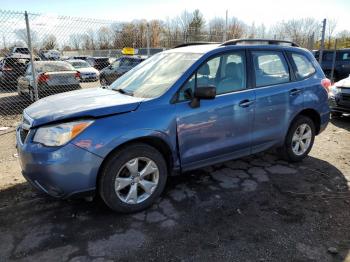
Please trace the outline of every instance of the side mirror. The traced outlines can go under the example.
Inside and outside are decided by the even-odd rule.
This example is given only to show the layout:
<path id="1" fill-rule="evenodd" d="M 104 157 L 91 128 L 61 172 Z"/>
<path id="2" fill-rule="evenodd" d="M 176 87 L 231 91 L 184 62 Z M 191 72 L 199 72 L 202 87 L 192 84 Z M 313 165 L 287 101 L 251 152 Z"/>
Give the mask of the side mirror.
<path id="1" fill-rule="evenodd" d="M 199 87 L 195 88 L 194 94 L 194 98 L 195 97 L 199 99 L 214 99 L 216 96 L 216 87 L 214 86 L 207 86 L 205 87 Z"/>
<path id="2" fill-rule="evenodd" d="M 201 99 L 210 100 L 215 98 L 216 96 L 216 87 L 214 86 L 207 86 L 203 87 L 199 87 L 195 88 L 194 94 L 190 103 L 190 105 L 192 108 L 196 108 L 200 106 L 200 101 Z"/>

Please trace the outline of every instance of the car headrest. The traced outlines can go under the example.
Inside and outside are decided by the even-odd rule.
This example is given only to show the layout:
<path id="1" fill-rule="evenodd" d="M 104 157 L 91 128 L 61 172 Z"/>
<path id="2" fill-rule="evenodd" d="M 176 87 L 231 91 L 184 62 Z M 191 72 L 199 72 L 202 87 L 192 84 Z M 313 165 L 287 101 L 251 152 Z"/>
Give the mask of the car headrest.
<path id="1" fill-rule="evenodd" d="M 242 77 L 242 63 L 238 64 L 234 62 L 231 62 L 226 65 L 225 75 L 226 77 L 230 77 L 237 78 Z"/>

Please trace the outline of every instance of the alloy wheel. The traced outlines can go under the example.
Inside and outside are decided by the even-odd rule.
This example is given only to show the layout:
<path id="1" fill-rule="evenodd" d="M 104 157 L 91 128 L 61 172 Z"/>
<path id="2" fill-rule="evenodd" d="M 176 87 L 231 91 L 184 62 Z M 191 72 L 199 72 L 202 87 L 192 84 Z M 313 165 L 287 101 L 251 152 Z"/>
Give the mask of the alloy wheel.
<path id="1" fill-rule="evenodd" d="M 118 197 L 122 202 L 129 204 L 137 204 L 141 203 L 150 197 L 153 193 L 157 187 L 159 180 L 159 171 L 158 167 L 153 160 L 146 157 L 138 157 L 131 160 L 124 164 L 118 172 L 115 181 L 115 190 Z"/>
<path id="2" fill-rule="evenodd" d="M 298 127 L 295 131 L 292 138 L 292 145 L 291 143 L 292 149 L 294 154 L 298 156 L 303 155 L 309 148 L 311 143 L 312 137 L 312 130 L 310 126 L 308 124 L 304 123 L 299 126 Z"/>

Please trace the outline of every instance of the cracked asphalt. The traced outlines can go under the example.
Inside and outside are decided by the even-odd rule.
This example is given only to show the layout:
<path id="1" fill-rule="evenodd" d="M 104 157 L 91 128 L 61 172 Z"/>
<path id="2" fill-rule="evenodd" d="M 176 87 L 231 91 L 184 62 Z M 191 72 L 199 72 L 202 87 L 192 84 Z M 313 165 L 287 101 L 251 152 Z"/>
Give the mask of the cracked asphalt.
<path id="1" fill-rule="evenodd" d="M 111 212 L 99 199 L 89 202 L 80 199 L 56 200 L 33 191 L 21 176 L 13 144 L 14 140 L 13 132 L 0 137 L 0 170 L 2 177 L 0 184 L 0 261 L 266 261 L 350 261 L 350 122 L 350 116 L 332 119 L 326 131 L 316 138 L 315 145 L 308 158 L 301 163 L 291 164 L 279 159 L 278 155 L 271 151 L 193 171 L 179 176 L 169 178 L 166 189 L 159 201 L 148 210 L 130 215 L 123 215 Z"/>

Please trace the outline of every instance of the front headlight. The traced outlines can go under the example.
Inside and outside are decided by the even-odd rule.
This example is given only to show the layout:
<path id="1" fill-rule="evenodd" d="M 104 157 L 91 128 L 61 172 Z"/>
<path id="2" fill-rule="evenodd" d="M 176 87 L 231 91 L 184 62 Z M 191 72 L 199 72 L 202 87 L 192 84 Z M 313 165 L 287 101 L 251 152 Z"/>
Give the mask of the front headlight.
<path id="1" fill-rule="evenodd" d="M 82 121 L 77 121 L 48 126 L 41 127 L 37 130 L 33 139 L 34 142 L 40 143 L 46 146 L 59 146 L 63 145 L 71 140 L 93 123 L 93 120 L 80 120 Z"/>
<path id="2" fill-rule="evenodd" d="M 333 86 L 330 88 L 329 95 L 331 97 L 335 97 L 340 91 L 338 87 L 337 86 Z"/>

